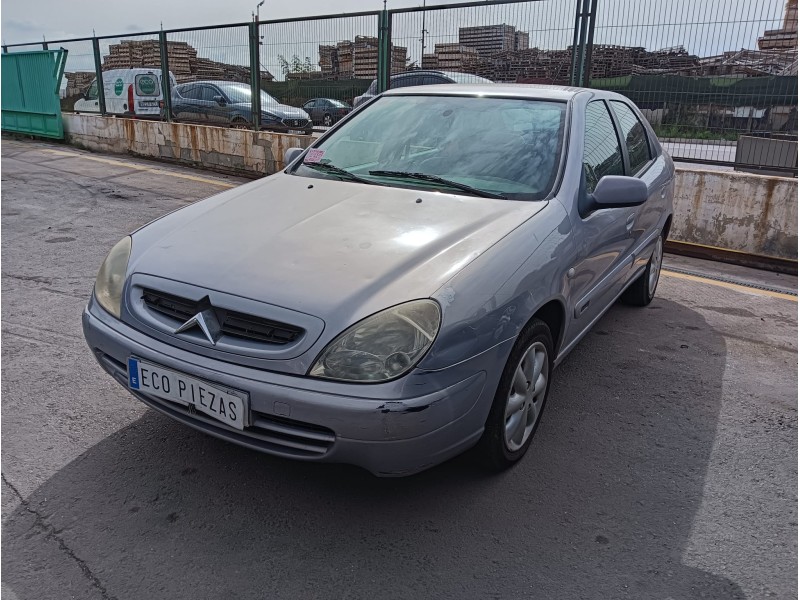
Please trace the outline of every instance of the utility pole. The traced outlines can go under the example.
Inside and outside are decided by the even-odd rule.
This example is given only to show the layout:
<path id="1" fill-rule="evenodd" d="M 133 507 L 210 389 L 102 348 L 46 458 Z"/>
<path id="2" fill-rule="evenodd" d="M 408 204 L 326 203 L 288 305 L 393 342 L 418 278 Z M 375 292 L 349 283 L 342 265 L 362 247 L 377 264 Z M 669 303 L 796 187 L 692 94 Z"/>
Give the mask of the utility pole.
<path id="1" fill-rule="evenodd" d="M 425 19 L 426 13 L 425 9 L 426 5 L 426 0 L 423 0 L 422 22 L 421 41 L 421 49 L 420 68 L 422 68 L 424 59 L 425 51 L 425 34 L 429 32 L 427 32 L 425 26 Z"/>

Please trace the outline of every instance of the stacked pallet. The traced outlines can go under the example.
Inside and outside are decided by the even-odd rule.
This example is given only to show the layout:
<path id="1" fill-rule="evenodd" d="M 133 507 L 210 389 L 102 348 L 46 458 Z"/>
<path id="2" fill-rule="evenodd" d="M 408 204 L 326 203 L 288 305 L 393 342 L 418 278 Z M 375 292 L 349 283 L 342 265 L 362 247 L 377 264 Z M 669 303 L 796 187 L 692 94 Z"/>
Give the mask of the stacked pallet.
<path id="1" fill-rule="evenodd" d="M 369 36 L 356 36 L 354 41 L 347 40 L 338 42 L 335 46 L 331 45 L 319 45 L 319 65 L 324 76 L 330 79 L 375 78 L 377 73 L 379 51 L 378 44 L 378 38 Z M 407 47 L 391 46 L 391 69 L 393 73 L 405 71 L 407 62 Z"/>
<path id="2" fill-rule="evenodd" d="M 444 70 L 452 70 L 459 71 L 477 63 L 479 54 L 477 49 L 457 43 L 437 43 L 435 46 L 435 55 L 437 67 Z M 423 67 L 425 61 L 423 56 Z"/>
<path id="3" fill-rule="evenodd" d="M 179 83 L 212 79 L 230 81 L 249 82 L 250 74 L 249 67 L 219 62 L 197 56 L 197 50 L 187 42 L 167 42 L 167 57 L 170 71 Z M 161 68 L 160 46 L 157 40 L 125 40 L 110 46 L 108 55 L 103 58 L 102 70 L 138 68 Z M 261 79 L 270 81 L 275 78 L 267 71 L 261 71 Z"/>
<path id="4" fill-rule="evenodd" d="M 65 76 L 67 83 L 65 90 L 65 97 L 69 97 L 83 95 L 96 77 L 95 72 L 66 72 Z"/>

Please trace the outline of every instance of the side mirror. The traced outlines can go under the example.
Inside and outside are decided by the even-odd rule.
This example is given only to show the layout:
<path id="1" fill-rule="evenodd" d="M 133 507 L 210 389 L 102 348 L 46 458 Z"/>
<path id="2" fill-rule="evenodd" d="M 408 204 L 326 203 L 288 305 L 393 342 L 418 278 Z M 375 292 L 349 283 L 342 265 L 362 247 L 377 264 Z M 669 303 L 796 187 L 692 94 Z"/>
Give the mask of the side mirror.
<path id="1" fill-rule="evenodd" d="M 217 95 L 213 97 L 213 99 L 217 104 L 221 106 L 225 106 L 226 102 L 223 96 L 219 95 Z"/>
<path id="2" fill-rule="evenodd" d="M 304 152 L 304 148 L 294 147 L 286 150 L 284 156 L 284 162 L 286 166 L 290 165 Z"/>
<path id="3" fill-rule="evenodd" d="M 626 176 L 608 175 L 601 178 L 591 196 L 591 203 L 590 210 L 597 210 L 611 208 L 619 208 L 639 206 L 648 200 L 648 191 L 647 184 L 640 179 Z"/>

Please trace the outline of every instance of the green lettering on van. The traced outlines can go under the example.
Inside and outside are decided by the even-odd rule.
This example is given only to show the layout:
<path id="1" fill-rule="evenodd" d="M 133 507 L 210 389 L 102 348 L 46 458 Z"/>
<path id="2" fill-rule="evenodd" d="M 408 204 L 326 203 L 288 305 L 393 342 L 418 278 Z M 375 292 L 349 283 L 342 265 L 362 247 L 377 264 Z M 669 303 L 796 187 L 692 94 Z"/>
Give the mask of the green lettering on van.
<path id="1" fill-rule="evenodd" d="M 119 96 L 121 95 L 124 87 L 123 79 L 122 78 L 118 78 L 115 82 L 114 87 L 115 94 Z"/>

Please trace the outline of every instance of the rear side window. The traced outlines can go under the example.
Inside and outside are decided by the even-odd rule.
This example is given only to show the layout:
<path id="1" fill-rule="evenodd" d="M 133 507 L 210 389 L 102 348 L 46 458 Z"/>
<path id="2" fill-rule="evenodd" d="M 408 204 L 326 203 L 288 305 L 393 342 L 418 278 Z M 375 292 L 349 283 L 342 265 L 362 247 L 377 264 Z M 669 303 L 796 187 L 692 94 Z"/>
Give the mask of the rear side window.
<path id="1" fill-rule="evenodd" d="M 629 154 L 629 160 L 632 175 L 636 173 L 652 158 L 645 130 L 643 126 L 629 106 L 622 102 L 618 101 L 611 101 L 612 108 L 620 124 L 623 136 L 626 141 L 627 150 Z"/>
<path id="2" fill-rule="evenodd" d="M 622 155 L 614 124 L 604 102 L 600 101 L 589 102 L 586 113 L 586 123 L 584 144 L 583 161 L 587 192 L 592 193 L 600 179 L 606 175 L 624 175 L 624 167 Z"/>
<path id="3" fill-rule="evenodd" d="M 156 76 L 152 74 L 140 74 L 135 76 L 135 88 L 137 96 L 159 96 L 159 85 Z"/>

